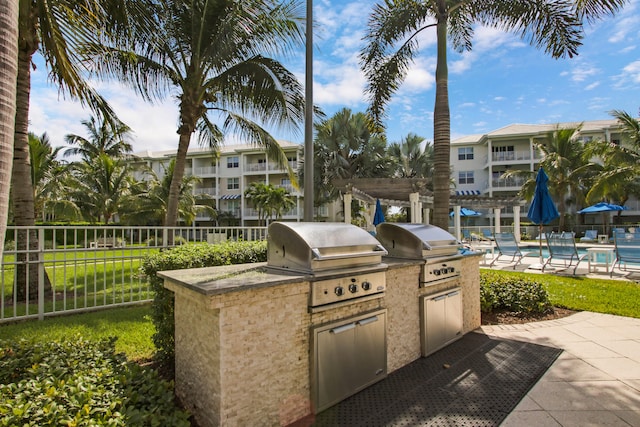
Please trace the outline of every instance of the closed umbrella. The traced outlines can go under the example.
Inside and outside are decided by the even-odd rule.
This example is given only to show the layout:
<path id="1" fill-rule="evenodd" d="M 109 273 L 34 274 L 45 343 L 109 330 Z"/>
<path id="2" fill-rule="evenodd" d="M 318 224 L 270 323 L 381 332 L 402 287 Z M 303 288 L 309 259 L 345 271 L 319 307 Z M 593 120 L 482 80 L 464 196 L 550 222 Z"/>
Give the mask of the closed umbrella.
<path id="1" fill-rule="evenodd" d="M 540 257 L 540 261 L 542 264 L 542 231 L 543 225 L 548 223 L 559 217 L 560 215 L 549 192 L 547 183 L 549 179 L 543 168 L 541 166 L 537 174 L 536 181 L 536 185 L 533 199 L 530 207 L 527 216 L 533 223 L 539 225 Z"/>
<path id="2" fill-rule="evenodd" d="M 374 226 L 376 226 L 381 223 L 385 222 L 385 219 L 381 204 L 379 199 L 377 199 L 376 203 L 375 214 L 374 212 L 373 222 Z"/>

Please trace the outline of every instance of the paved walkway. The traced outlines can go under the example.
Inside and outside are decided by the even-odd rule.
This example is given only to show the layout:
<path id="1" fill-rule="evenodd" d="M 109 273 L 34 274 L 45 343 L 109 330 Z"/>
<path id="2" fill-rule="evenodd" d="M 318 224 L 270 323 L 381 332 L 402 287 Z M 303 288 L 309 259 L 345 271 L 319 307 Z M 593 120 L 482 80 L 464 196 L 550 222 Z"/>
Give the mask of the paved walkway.
<path id="1" fill-rule="evenodd" d="M 503 325 L 481 326 L 482 331 L 490 336 L 530 342 L 564 349 L 563 353 L 501 425 L 507 427 L 515 426 L 558 427 L 612 426 L 640 427 L 640 319 L 588 312 L 581 312 L 562 319 L 517 325 Z"/>

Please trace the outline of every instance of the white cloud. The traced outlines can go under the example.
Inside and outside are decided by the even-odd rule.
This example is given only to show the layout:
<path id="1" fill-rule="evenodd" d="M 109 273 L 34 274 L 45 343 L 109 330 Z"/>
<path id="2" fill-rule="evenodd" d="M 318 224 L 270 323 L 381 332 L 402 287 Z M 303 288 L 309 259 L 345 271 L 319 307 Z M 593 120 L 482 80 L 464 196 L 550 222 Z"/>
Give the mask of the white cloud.
<path id="1" fill-rule="evenodd" d="M 584 89 L 588 91 L 593 90 L 598 87 L 599 87 L 601 83 L 598 81 L 593 83 L 592 83 L 586 86 Z"/>

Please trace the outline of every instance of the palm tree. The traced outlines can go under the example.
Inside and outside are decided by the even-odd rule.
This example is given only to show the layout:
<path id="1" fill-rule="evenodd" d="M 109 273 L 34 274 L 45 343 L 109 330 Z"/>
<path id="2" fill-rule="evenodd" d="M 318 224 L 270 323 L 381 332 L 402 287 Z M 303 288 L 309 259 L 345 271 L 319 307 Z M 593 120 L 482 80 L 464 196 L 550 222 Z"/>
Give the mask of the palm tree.
<path id="1" fill-rule="evenodd" d="M 17 63 L 18 25 L 18 0 L 0 0 L 0 87 L 4 89 L 0 90 L 0 243 L 3 243 L 0 247 L 0 258 L 2 257 L 7 221 L 8 217 L 9 197 L 13 151 L 13 142 L 15 119 L 15 110 Z"/>
<path id="2" fill-rule="evenodd" d="M 101 154 L 105 154 L 112 157 L 120 158 L 127 154 L 132 152 L 133 148 L 129 141 L 131 130 L 126 124 L 117 121 L 92 118 L 80 122 L 86 127 L 89 135 L 88 139 L 78 135 L 72 134 L 65 135 L 65 141 L 72 146 L 65 150 L 64 156 L 80 156 L 82 159 L 87 160 L 97 157 Z"/>
<path id="3" fill-rule="evenodd" d="M 586 153 L 584 144 L 578 138 L 582 125 L 575 128 L 557 129 L 549 132 L 546 136 L 536 147 L 542 152 L 543 158 L 540 164 L 549 175 L 549 191 L 557 203 L 557 207 L 560 214 L 559 223 L 560 230 L 565 230 L 565 220 L 569 204 L 583 206 L 585 201 L 585 195 L 591 178 L 594 173 L 596 165 L 590 161 L 589 157 Z"/>
<path id="4" fill-rule="evenodd" d="M 582 19 L 595 20 L 607 14 L 614 13 L 624 4 L 626 0 L 534 0 L 523 2 L 515 2 L 511 0 L 386 0 L 375 6 L 370 18 L 368 32 L 365 37 L 367 44 L 361 52 L 361 64 L 368 81 L 366 90 L 370 98 L 369 111 L 376 125 L 382 126 L 385 108 L 392 96 L 400 86 L 419 48 L 417 36 L 426 29 L 435 28 L 437 40 L 437 61 L 435 74 L 436 84 L 434 114 L 434 197 L 435 201 L 433 223 L 447 229 L 450 194 L 450 120 L 448 88 L 447 44 L 449 40 L 457 50 L 471 50 L 474 25 L 486 25 L 513 32 L 524 38 L 528 38 L 531 44 L 544 50 L 555 58 L 576 56 L 583 34 Z"/>
<path id="5" fill-rule="evenodd" d="M 297 1 L 250 0 L 246 1 L 219 0 L 203 2 L 182 2 L 158 1 L 156 30 L 152 37 L 139 38 L 133 52 L 106 48 L 96 45 L 90 53 L 96 62 L 103 61 L 97 67 L 96 72 L 114 76 L 129 83 L 144 96 L 151 98 L 174 91 L 179 103 L 179 137 L 175 168 L 171 185 L 165 226 L 173 226 L 177 223 L 179 194 L 192 134 L 197 133 L 200 142 L 214 149 L 218 148 L 226 134 L 233 133 L 238 137 L 265 148 L 269 156 L 284 167 L 289 167 L 286 156 L 276 141 L 262 125 L 298 129 L 304 118 L 304 99 L 299 82 L 281 63 L 264 55 L 284 55 L 303 42 L 301 27 L 303 22 Z M 212 120 L 209 115 L 212 111 L 218 116 Z M 220 119 L 222 126 L 216 125 L 216 119 Z"/>
<path id="6" fill-rule="evenodd" d="M 15 226 L 35 226 L 35 213 L 28 141 L 28 124 L 31 82 L 30 75 L 34 54 L 39 51 L 44 58 L 52 81 L 58 86 L 62 94 L 78 100 L 111 119 L 115 116 L 110 107 L 83 78 L 83 62 L 78 55 L 84 43 L 109 35 L 115 40 L 124 40 L 145 25 L 148 6 L 146 1 L 103 0 L 19 0 L 18 61 L 16 91 L 16 105 L 13 147 L 12 198 Z M 19 232 L 16 239 L 19 256 L 18 262 L 22 267 L 26 259 L 24 253 L 26 242 L 31 244 L 30 250 L 35 251 L 39 245 L 35 231 L 27 237 L 23 232 Z M 36 295 L 38 281 L 37 264 L 33 263 L 29 278 L 30 294 Z M 24 288 L 26 275 L 16 270 L 16 285 L 19 290 Z M 140 19 L 132 21 L 132 16 Z"/>
<path id="7" fill-rule="evenodd" d="M 121 210 L 121 220 L 126 223 L 156 225 L 162 224 L 166 216 L 168 196 L 176 160 L 172 160 L 164 170 L 164 174 L 160 179 L 153 170 L 146 170 L 149 178 L 139 182 L 132 189 L 131 194 L 125 201 Z M 214 200 L 206 194 L 200 195 L 198 199 L 194 196 L 193 189 L 195 184 L 202 180 L 194 175 L 183 176 L 183 180 L 180 190 L 179 206 L 178 211 L 180 217 L 186 225 L 191 225 L 197 216 L 198 211 L 206 212 L 214 220 L 217 216 L 217 211 L 211 206 L 202 202 Z"/>
<path id="8" fill-rule="evenodd" d="M 36 217 L 40 216 L 44 222 L 49 215 L 56 217 L 60 215 L 69 219 L 79 218 L 81 215 L 75 203 L 66 196 L 66 183 L 69 171 L 68 165 L 56 159 L 62 147 L 52 147 L 48 136 L 45 132 L 39 137 L 30 132 L 29 137 L 30 163 L 34 194 L 34 202 Z"/>
<path id="9" fill-rule="evenodd" d="M 74 164 L 72 171 L 72 177 L 69 183 L 71 197 L 87 220 L 95 222 L 102 221 L 108 225 L 122 208 L 127 196 L 131 194 L 130 191 L 133 184 L 128 164 L 119 159 L 113 158 L 103 153 L 94 158 Z"/>
<path id="10" fill-rule="evenodd" d="M 622 127 L 622 141 L 620 145 L 605 141 L 592 141 L 587 144 L 588 154 L 601 159 L 602 164 L 586 196 L 588 202 L 592 203 L 604 200 L 619 204 L 624 205 L 631 195 L 640 196 L 640 183 L 637 178 L 640 174 L 640 122 L 624 111 L 614 110 L 609 113 L 618 120 Z"/>
<path id="11" fill-rule="evenodd" d="M 392 143 L 388 148 L 388 154 L 397 162 L 395 175 L 401 178 L 430 178 L 433 174 L 433 146 L 429 142 L 425 142 L 425 138 L 413 133 L 410 133 L 398 143 Z"/>
<path id="12" fill-rule="evenodd" d="M 250 183 L 244 193 L 245 197 L 250 200 L 257 211 L 259 221 L 264 220 L 266 226 L 266 219 L 268 215 L 268 210 L 267 206 L 269 198 L 269 194 L 273 187 L 260 181 Z"/>

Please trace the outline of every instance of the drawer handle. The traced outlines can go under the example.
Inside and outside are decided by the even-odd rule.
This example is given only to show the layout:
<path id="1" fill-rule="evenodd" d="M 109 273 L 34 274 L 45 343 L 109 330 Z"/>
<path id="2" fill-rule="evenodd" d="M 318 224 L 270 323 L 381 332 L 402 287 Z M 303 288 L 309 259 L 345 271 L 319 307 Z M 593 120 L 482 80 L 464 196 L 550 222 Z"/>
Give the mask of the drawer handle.
<path id="1" fill-rule="evenodd" d="M 331 329 L 330 332 L 331 333 L 338 334 L 347 331 L 356 327 L 356 325 L 355 323 L 352 323 L 348 324 Z"/>
<path id="2" fill-rule="evenodd" d="M 378 321 L 378 316 L 374 316 L 358 321 L 357 323 L 360 325 L 364 325 Z"/>

